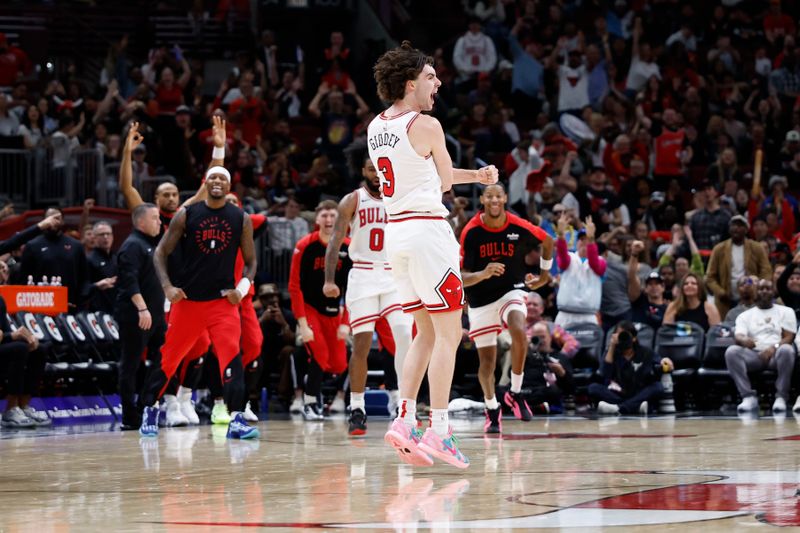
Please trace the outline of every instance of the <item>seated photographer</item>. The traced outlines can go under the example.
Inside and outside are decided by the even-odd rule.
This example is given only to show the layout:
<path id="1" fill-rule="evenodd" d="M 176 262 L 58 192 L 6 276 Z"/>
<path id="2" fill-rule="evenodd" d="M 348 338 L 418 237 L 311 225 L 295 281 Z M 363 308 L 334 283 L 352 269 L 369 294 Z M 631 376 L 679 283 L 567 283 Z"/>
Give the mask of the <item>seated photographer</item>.
<path id="1" fill-rule="evenodd" d="M 592 383 L 589 387 L 588 392 L 591 398 L 599 401 L 597 411 L 601 414 L 648 414 L 649 402 L 659 399 L 665 393 L 660 379 L 662 374 L 670 372 L 675 368 L 669 358 L 659 358 L 654 351 L 638 343 L 635 326 L 629 321 L 623 321 L 617 324 L 601 366 L 603 383 Z"/>
<path id="2" fill-rule="evenodd" d="M 574 393 L 572 366 L 568 357 L 553 346 L 553 339 L 548 326 L 546 322 L 539 322 L 531 328 L 532 336 L 530 340 L 526 362 L 524 388 L 530 391 L 526 397 L 534 412 L 547 414 L 561 409 L 554 409 L 553 406 L 563 406 L 563 396 Z"/>

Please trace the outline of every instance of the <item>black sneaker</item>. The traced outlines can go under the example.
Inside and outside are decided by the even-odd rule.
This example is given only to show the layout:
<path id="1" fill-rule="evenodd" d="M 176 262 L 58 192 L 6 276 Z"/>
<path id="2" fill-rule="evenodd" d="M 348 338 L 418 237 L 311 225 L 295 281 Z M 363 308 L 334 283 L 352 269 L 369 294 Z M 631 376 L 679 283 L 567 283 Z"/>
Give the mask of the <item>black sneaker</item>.
<path id="1" fill-rule="evenodd" d="M 365 435 L 367 427 L 366 424 L 367 416 L 363 410 L 359 408 L 356 408 L 351 411 L 349 418 L 349 435 L 354 436 L 360 436 Z"/>
<path id="2" fill-rule="evenodd" d="M 488 434 L 499 434 L 502 430 L 502 409 L 499 405 L 496 409 L 485 409 L 486 420 L 484 430 Z"/>
<path id="3" fill-rule="evenodd" d="M 504 394 L 504 402 L 509 408 L 517 419 L 524 421 L 531 421 L 533 417 L 531 410 L 521 392 L 517 393 L 509 391 Z"/>

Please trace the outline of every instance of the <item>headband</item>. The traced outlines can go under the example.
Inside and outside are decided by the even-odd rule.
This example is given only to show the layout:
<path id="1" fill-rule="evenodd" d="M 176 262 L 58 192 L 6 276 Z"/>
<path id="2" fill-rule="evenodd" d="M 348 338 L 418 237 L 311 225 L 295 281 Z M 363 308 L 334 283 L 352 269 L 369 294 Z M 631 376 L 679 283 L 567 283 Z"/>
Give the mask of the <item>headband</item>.
<path id="1" fill-rule="evenodd" d="M 212 175 L 217 174 L 221 174 L 226 178 L 229 183 L 231 182 L 231 176 L 228 170 L 221 166 L 216 166 L 209 168 L 204 178 L 207 179 Z"/>

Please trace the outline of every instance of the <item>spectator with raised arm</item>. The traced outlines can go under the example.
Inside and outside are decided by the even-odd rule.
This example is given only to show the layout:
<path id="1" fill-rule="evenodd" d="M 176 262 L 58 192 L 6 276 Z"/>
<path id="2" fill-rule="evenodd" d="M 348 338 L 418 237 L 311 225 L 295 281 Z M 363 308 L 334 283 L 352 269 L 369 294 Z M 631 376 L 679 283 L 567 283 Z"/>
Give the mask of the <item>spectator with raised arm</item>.
<path id="1" fill-rule="evenodd" d="M 600 309 L 602 294 L 602 277 L 606 271 L 606 261 L 599 256 L 595 236 L 596 228 L 590 215 L 585 219 L 585 228 L 578 232 L 576 252 L 569 252 L 564 236 L 567 229 L 568 219 L 567 214 L 562 214 L 557 223 L 556 257 L 561 279 L 556 301 L 559 311 L 554 323 L 563 327 L 576 323 L 587 322 L 598 323 L 597 313 Z"/>

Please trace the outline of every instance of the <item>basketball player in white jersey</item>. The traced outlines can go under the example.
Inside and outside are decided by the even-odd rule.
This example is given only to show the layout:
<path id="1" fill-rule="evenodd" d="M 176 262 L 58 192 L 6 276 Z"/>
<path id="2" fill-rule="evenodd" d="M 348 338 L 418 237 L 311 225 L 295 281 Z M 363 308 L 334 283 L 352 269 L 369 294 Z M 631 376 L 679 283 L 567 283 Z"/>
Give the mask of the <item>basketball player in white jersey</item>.
<path id="1" fill-rule="evenodd" d="M 380 196 L 379 179 L 375 168 L 370 159 L 365 157 L 362 172 L 365 185 L 348 194 L 340 201 L 333 235 L 326 248 L 324 294 L 329 297 L 339 296 L 339 289 L 334 281 L 339 250 L 349 230 L 350 243 L 348 249 L 353 266 L 349 273 L 346 296 L 346 305 L 353 337 L 353 347 L 349 364 L 350 390 L 350 406 L 349 435 L 363 435 L 366 431 L 366 414 L 364 394 L 367 376 L 367 361 L 376 322 L 384 316 L 391 328 L 395 344 L 395 367 L 399 381 L 402 374 L 402 364 L 411 342 L 412 319 L 402 312 L 401 302 L 386 257 L 384 238 L 387 219 L 383 201 Z"/>
<path id="2" fill-rule="evenodd" d="M 447 410 L 456 352 L 462 333 L 461 319 L 464 297 L 460 268 L 459 245 L 447 220 L 448 211 L 442 203 L 442 193 L 450 190 L 454 184 L 473 183 L 491 184 L 497 182 L 498 174 L 494 165 L 475 170 L 454 169 L 446 147 L 443 129 L 435 118 L 421 113 L 433 109 L 435 95 L 441 84 L 432 65 L 433 59 L 404 41 L 401 46 L 384 53 L 373 68 L 379 97 L 392 105 L 369 124 L 367 139 L 370 157 L 379 172 L 384 203 L 389 220 L 385 234 L 385 245 L 404 310 L 412 314 L 418 331 L 406 356 L 400 386 L 400 415 L 391 425 L 384 439 L 396 449 L 402 460 L 412 465 L 432 465 L 434 457 L 460 468 L 467 468 L 470 462 L 461 451 L 449 425 Z M 416 429 L 416 396 L 427 369 L 431 404 L 431 426 L 422 436 Z"/>

